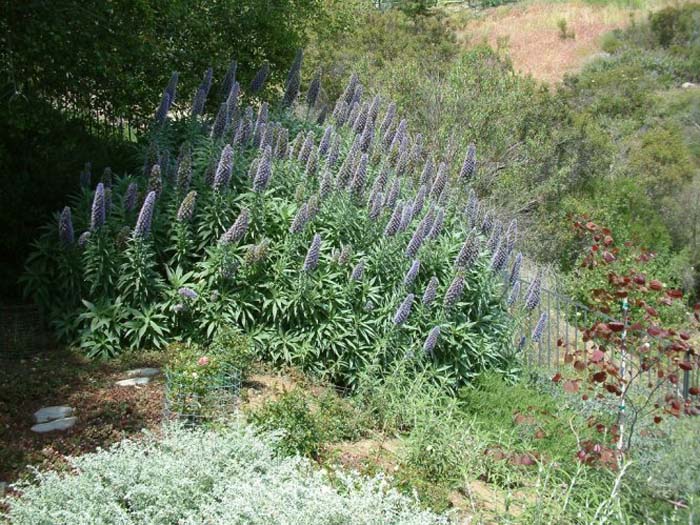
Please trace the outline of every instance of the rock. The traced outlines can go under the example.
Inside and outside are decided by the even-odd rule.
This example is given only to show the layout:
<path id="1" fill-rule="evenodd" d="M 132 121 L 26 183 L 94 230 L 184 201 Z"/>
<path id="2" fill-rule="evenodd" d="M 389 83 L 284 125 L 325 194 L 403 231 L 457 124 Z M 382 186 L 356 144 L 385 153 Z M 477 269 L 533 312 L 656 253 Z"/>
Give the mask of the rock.
<path id="1" fill-rule="evenodd" d="M 685 82 L 680 86 L 684 89 L 687 89 L 694 88 L 698 87 L 697 84 L 690 82 Z"/>
<path id="2" fill-rule="evenodd" d="M 45 433 L 53 431 L 59 431 L 66 430 L 74 426 L 77 421 L 77 417 L 70 417 L 54 420 L 49 422 L 37 424 L 31 427 L 31 431 L 38 433 Z"/>
<path id="3" fill-rule="evenodd" d="M 67 418 L 73 414 L 73 408 L 66 406 L 50 406 L 48 407 L 44 407 L 35 412 L 33 416 L 36 423 L 42 423 L 58 419 Z"/>
<path id="4" fill-rule="evenodd" d="M 130 370 L 126 372 L 127 377 L 152 377 L 160 374 L 160 369 L 156 368 L 140 368 L 136 369 Z"/>
<path id="5" fill-rule="evenodd" d="M 135 377 L 117 381 L 116 384 L 118 386 L 127 387 L 131 386 L 144 385 L 148 384 L 150 381 L 150 377 Z"/>

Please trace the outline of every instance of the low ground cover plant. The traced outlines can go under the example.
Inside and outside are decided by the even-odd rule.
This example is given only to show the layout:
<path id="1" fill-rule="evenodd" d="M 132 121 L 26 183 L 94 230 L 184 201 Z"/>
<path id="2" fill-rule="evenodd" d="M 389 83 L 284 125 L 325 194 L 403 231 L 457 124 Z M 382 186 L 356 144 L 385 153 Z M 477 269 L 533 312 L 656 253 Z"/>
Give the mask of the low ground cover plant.
<path id="1" fill-rule="evenodd" d="M 95 523 L 151 524 L 222 524 L 241 523 L 267 525 L 273 523 L 322 524 L 334 523 L 355 524 L 382 523 L 408 525 L 448 523 L 448 519 L 418 508 L 414 500 L 391 489 L 383 477 L 368 478 L 337 472 L 332 479 L 322 471 L 313 468 L 304 458 L 280 456 L 273 450 L 278 438 L 272 434 L 258 432 L 249 426 L 234 422 L 218 430 L 186 430 L 176 426 L 166 427 L 160 437 L 150 434 L 138 442 L 126 440 L 111 449 L 73 458 L 73 473 L 38 472 L 36 485 L 20 485 L 23 497 L 9 500 L 9 511 L 6 518 L 16 525 Z"/>

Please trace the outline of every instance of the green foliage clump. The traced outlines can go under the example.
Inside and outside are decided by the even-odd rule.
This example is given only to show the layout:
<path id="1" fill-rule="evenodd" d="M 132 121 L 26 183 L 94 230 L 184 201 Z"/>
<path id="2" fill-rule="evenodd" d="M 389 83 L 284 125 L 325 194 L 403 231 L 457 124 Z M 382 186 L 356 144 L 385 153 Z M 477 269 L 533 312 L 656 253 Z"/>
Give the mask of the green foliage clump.
<path id="1" fill-rule="evenodd" d="M 367 422 L 364 417 L 351 402 L 343 399 L 330 390 L 324 389 L 316 396 L 300 388 L 296 388 L 283 394 L 278 398 L 267 402 L 260 408 L 251 412 L 250 421 L 260 428 L 271 431 L 282 430 L 283 434 L 278 446 L 282 452 L 289 455 L 298 454 L 317 458 L 321 453 L 325 444 L 358 439 L 366 429 Z"/>

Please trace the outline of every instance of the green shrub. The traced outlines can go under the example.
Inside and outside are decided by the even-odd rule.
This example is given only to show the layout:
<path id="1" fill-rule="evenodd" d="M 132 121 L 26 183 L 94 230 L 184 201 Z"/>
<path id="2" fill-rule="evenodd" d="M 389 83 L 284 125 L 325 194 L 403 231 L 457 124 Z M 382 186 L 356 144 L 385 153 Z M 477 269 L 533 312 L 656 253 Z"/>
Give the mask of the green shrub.
<path id="1" fill-rule="evenodd" d="M 279 448 L 285 455 L 293 455 L 297 454 L 316 458 L 320 454 L 324 439 L 323 431 L 317 418 L 312 412 L 311 406 L 304 392 L 299 389 L 295 389 L 281 395 L 278 399 L 268 402 L 262 407 L 251 414 L 250 421 L 263 430 L 272 431 L 282 431 L 282 437 L 279 443 Z"/>
<path id="2" fill-rule="evenodd" d="M 644 486 L 654 497 L 674 501 L 682 501 L 690 504 L 690 509 L 697 512 L 700 508 L 700 481 L 696 473 L 700 470 L 700 461 L 694 451 L 697 446 L 697 439 L 700 432 L 700 422 L 697 418 L 684 416 L 677 420 L 670 419 L 660 427 L 648 428 L 639 439 L 632 472 L 640 486 Z"/>

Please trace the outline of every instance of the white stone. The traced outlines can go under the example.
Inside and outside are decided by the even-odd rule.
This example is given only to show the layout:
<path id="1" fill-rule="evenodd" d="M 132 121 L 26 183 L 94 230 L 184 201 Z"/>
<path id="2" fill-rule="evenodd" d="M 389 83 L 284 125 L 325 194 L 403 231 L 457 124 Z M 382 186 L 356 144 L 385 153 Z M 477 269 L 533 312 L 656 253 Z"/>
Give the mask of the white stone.
<path id="1" fill-rule="evenodd" d="M 148 384 L 150 381 L 150 377 L 136 377 L 117 381 L 116 384 L 118 386 L 127 387 L 131 386 L 144 385 Z"/>
<path id="2" fill-rule="evenodd" d="M 127 377 L 151 377 L 160 374 L 160 369 L 156 368 L 140 368 L 136 369 L 130 370 L 126 372 Z"/>
<path id="3" fill-rule="evenodd" d="M 57 419 L 67 418 L 73 414 L 73 408 L 66 406 L 50 406 L 48 407 L 44 407 L 35 412 L 33 416 L 36 423 L 42 423 Z"/>
<path id="4" fill-rule="evenodd" d="M 684 82 L 681 87 L 684 89 L 694 88 L 698 86 L 694 83 L 690 82 Z"/>
<path id="5" fill-rule="evenodd" d="M 31 427 L 31 431 L 38 433 L 45 433 L 53 431 L 60 431 L 68 429 L 72 427 L 77 421 L 77 417 L 70 417 L 54 420 L 49 422 L 37 424 Z"/>

